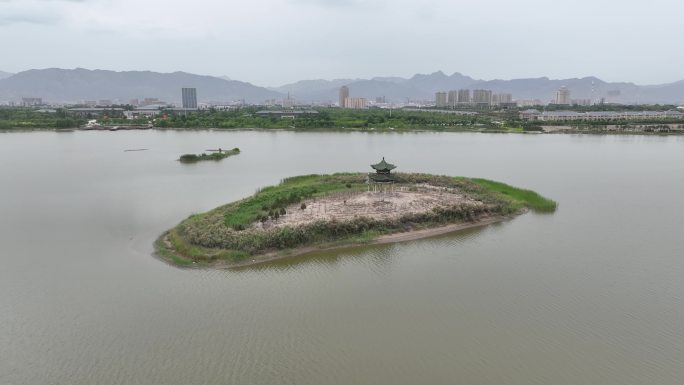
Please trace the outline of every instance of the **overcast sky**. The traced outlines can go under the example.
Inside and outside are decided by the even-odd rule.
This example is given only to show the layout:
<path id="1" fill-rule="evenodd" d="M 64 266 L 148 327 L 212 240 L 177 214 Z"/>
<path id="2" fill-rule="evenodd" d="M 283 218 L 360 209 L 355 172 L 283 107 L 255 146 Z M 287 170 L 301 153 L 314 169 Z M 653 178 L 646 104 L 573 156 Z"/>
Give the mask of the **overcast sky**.
<path id="1" fill-rule="evenodd" d="M 566 78 L 593 75 L 609 81 L 631 81 L 640 84 L 657 84 L 684 79 L 684 22 L 684 3 L 680 0 L 584 0 L 564 1 L 540 0 L 266 0 L 0 0 L 0 70 L 16 72 L 32 68 L 56 67 L 123 70 L 184 71 L 202 74 L 222 75 L 264 86 L 275 86 L 302 79 L 386 76 L 408 76 L 442 70 L 448 74 L 459 72 L 479 79 L 534 77 Z"/>

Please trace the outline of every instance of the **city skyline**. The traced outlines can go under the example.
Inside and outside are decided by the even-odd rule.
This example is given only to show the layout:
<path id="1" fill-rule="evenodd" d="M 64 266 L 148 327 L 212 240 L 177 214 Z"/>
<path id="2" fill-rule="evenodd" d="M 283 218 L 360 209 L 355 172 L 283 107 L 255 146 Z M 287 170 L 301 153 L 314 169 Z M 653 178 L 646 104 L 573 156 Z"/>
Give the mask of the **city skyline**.
<path id="1" fill-rule="evenodd" d="M 566 78 L 594 76 L 610 81 L 630 81 L 640 84 L 658 84 L 681 80 L 679 64 L 684 61 L 684 53 L 675 49 L 684 30 L 677 17 L 684 6 L 672 0 L 655 0 L 646 4 L 634 1 L 608 1 L 598 4 L 584 0 L 551 6 L 540 0 L 525 0 L 513 4 L 503 1 L 485 4 L 475 1 L 453 2 L 434 0 L 419 3 L 351 0 L 260 0 L 236 7 L 217 0 L 200 0 L 191 3 L 172 1 L 161 8 L 158 2 L 83 0 L 5 0 L 0 2 L 0 32 L 12 42 L 5 47 L 1 71 L 17 72 L 30 68 L 70 68 L 81 67 L 117 70 L 147 69 L 162 72 L 182 71 L 241 79 L 261 86 L 275 86 L 303 79 L 367 78 L 381 74 L 404 77 L 434 70 L 436 63 L 448 73 L 459 71 L 480 79 L 537 77 Z M 479 31 L 466 38 L 453 40 L 447 32 L 455 24 L 462 30 Z M 620 38 L 604 44 L 600 37 L 613 36 L 612 31 L 620 31 Z M 95 55 L 88 55 L 83 46 L 104 47 Z M 529 57 L 535 60 L 508 60 L 502 66 L 501 57 Z M 340 25 L 363 26 L 337 34 Z M 638 27 L 625 29 L 625 20 Z M 178 46 L 189 47 L 179 56 Z M 633 55 L 634 46 L 639 46 L 640 55 Z M 278 71 L 273 71 L 274 57 L 278 63 Z M 616 8 L 620 10 L 620 18 L 614 17 Z"/>
<path id="2" fill-rule="evenodd" d="M 287 105 L 314 103 L 343 105 L 347 96 L 366 98 L 367 102 L 404 104 L 412 102 L 422 103 L 428 100 L 436 100 L 436 92 L 445 92 L 439 105 L 460 106 L 471 101 L 471 89 L 474 103 L 509 104 L 515 99 L 520 105 L 557 104 L 567 104 L 590 105 L 596 103 L 644 104 L 663 103 L 684 104 L 684 81 L 676 82 L 662 86 L 638 86 L 631 83 L 607 83 L 595 77 L 576 79 L 553 79 L 545 78 L 484 81 L 458 73 L 449 76 L 440 71 L 429 74 L 416 74 L 410 78 L 380 77 L 372 79 L 318 80 L 309 80 L 281 87 L 263 88 L 239 81 L 182 72 L 160 73 L 145 71 L 120 72 L 80 69 L 71 70 L 55 69 L 25 71 L 0 80 L 0 104 L 20 103 L 23 98 L 42 98 L 43 102 L 94 105 L 119 104 L 133 100 L 132 106 L 146 98 L 156 98 L 172 103 L 182 102 L 180 88 L 191 87 L 201 91 L 197 102 L 219 105 L 230 103 L 257 103 L 274 104 L 273 100 L 285 100 Z M 559 103 L 558 90 L 564 87 L 573 92 Z M 355 91 L 340 94 L 342 84 Z"/>

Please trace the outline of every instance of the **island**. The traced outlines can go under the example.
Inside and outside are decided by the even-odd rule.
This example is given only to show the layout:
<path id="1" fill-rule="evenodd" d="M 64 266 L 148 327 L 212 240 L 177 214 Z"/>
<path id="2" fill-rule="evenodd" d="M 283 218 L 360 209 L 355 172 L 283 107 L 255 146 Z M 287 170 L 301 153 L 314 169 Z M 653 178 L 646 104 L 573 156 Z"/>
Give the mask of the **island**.
<path id="1" fill-rule="evenodd" d="M 240 153 L 240 149 L 236 147 L 231 150 L 225 151 L 220 148 L 216 150 L 207 150 L 213 152 L 209 154 L 203 153 L 198 155 L 196 154 L 185 154 L 180 156 L 179 161 L 182 163 L 195 163 L 195 162 L 212 160 L 215 161 L 221 160 L 230 156 L 236 155 Z"/>
<path id="2" fill-rule="evenodd" d="M 205 213 L 193 215 L 160 236 L 155 243 L 156 255 L 175 266 L 207 266 L 221 268 L 244 266 L 325 249 L 345 247 L 363 244 L 396 242 L 422 238 L 501 221 L 529 211 L 550 212 L 556 209 L 557 203 L 532 191 L 485 179 L 446 176 L 417 173 L 391 173 L 397 167 L 383 159 L 379 163 L 371 165 L 374 171 L 369 173 L 339 173 L 328 175 L 308 175 L 286 178 L 279 185 L 262 188 L 251 197 L 222 206 Z"/>

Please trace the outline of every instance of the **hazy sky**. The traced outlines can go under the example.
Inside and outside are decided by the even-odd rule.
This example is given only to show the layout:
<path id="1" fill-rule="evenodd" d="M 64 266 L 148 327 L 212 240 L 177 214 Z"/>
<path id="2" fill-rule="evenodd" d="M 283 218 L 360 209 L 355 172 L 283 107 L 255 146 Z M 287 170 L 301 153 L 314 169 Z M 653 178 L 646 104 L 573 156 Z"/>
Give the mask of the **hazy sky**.
<path id="1" fill-rule="evenodd" d="M 0 0 L 0 70 L 12 72 L 47 67 L 125 70 L 184 71 L 203 74 L 223 75 L 265 86 L 274 86 L 302 79 L 386 76 L 405 76 L 442 70 L 448 74 L 456 72 L 483 79 L 549 76 L 553 78 L 579 77 L 593 75 L 609 81 L 631 81 L 641 84 L 654 84 L 684 79 L 684 51 L 681 47 L 684 36 L 684 2 L 680 0 L 585 0 L 563 1 L 541 0 L 267 0 Z"/>

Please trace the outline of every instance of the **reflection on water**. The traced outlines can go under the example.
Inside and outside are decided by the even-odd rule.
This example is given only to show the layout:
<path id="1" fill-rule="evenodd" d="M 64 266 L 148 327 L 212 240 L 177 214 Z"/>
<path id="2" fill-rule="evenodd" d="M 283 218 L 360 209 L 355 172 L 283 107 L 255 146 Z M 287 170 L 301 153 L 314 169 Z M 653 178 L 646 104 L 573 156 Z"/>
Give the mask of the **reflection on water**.
<path id="1" fill-rule="evenodd" d="M 678 384 L 684 376 L 681 359 L 684 355 L 684 245 L 681 238 L 684 186 L 684 138 L 644 136 L 498 135 L 443 133 L 370 134 L 203 131 L 192 132 L 152 131 L 142 132 L 0 133 L 0 245 L 0 384 L 421 384 Z M 560 202 L 560 209 L 552 215 L 530 213 L 498 224 L 410 242 L 324 251 L 236 270 L 177 269 L 151 257 L 153 239 L 185 217 L 240 198 L 290 175 L 364 170 L 380 156 L 388 157 L 403 171 L 486 177 L 533 189 Z M 243 150 L 237 157 L 185 167 L 175 162 L 179 155 L 219 146 Z M 140 152 L 123 152 L 130 148 L 149 148 Z"/>
<path id="2" fill-rule="evenodd" d="M 317 270 L 321 268 L 330 269 L 336 269 L 347 264 L 356 264 L 361 263 L 365 264 L 376 273 L 381 273 L 385 270 L 390 270 L 392 263 L 392 245 L 368 245 L 355 247 L 325 251 L 320 251 L 289 257 L 283 259 L 255 265 L 242 267 L 235 269 L 231 269 L 231 271 L 241 272 L 250 271 L 260 272 L 269 271 L 287 271 L 305 269 Z"/>
<path id="3" fill-rule="evenodd" d="M 394 257 L 402 247 L 420 247 L 425 244 L 443 247 L 453 247 L 461 243 L 472 240 L 480 233 L 485 230 L 487 226 L 466 229 L 416 240 L 391 244 L 379 244 L 357 245 L 328 250 L 315 251 L 301 255 L 290 256 L 278 260 L 242 267 L 234 268 L 230 270 L 237 271 L 253 270 L 257 271 L 270 270 L 285 270 L 301 268 L 303 264 L 309 264 L 324 265 L 332 267 L 347 263 L 364 263 L 377 274 L 385 270 L 389 271 Z M 498 226 L 502 223 L 496 223 L 488 226 Z"/>

